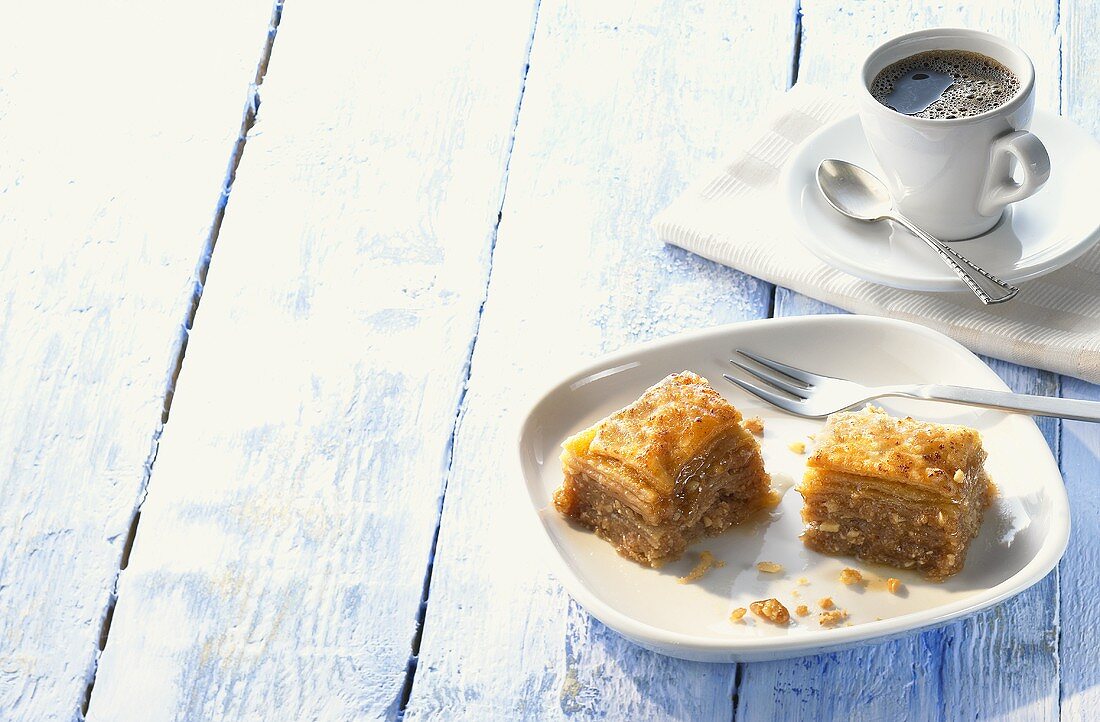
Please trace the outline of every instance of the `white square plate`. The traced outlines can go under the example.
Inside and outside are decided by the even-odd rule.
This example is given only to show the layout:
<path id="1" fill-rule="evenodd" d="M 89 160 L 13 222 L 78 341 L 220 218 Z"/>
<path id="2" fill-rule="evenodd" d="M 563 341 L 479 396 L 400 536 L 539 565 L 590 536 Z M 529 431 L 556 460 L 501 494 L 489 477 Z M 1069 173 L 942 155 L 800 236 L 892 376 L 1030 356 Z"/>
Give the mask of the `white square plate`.
<path id="1" fill-rule="evenodd" d="M 519 458 L 534 526 L 557 578 L 589 612 L 622 635 L 652 650 L 685 659 L 728 662 L 773 659 L 818 653 L 940 625 L 1003 601 L 1039 581 L 1056 565 L 1066 547 L 1069 530 L 1068 500 L 1055 460 L 1033 420 L 1024 416 L 924 401 L 885 399 L 876 402 L 893 414 L 978 428 L 989 456 L 986 466 L 999 489 L 961 573 L 943 583 L 928 582 L 918 575 L 811 552 L 799 541 L 801 498 L 795 488 L 806 458 L 787 449 L 791 441 L 807 441 L 823 422 L 797 418 L 767 405 L 721 378 L 735 347 L 746 349 L 811 370 L 871 385 L 898 383 L 946 383 L 1004 390 L 1008 388 L 978 357 L 944 335 L 914 324 L 879 318 L 846 315 L 801 317 L 747 322 L 664 339 L 608 356 L 556 384 L 535 402 L 520 425 Z M 766 466 L 783 497 L 775 511 L 721 535 L 696 542 L 682 559 L 655 571 L 619 557 L 607 543 L 563 518 L 551 505 L 552 492 L 560 485 L 559 445 L 564 438 L 630 402 L 667 374 L 687 369 L 703 375 L 747 417 L 762 416 L 766 427 L 761 443 Z M 731 610 L 768 597 L 778 598 L 793 612 L 790 626 L 780 627 L 746 614 L 744 624 L 729 621 Z M 848 624 L 832 628 L 819 626 L 817 600 L 827 595 L 849 614 Z M 677 583 L 695 564 L 704 549 L 726 564 L 691 584 Z M 862 570 L 870 583 L 846 588 L 837 578 L 846 565 Z M 884 589 L 884 579 L 891 576 L 902 579 L 905 591 L 895 596 Z M 783 564 L 782 574 L 760 573 L 754 567 L 761 560 Z M 794 607 L 805 602 L 814 614 L 796 617 Z"/>

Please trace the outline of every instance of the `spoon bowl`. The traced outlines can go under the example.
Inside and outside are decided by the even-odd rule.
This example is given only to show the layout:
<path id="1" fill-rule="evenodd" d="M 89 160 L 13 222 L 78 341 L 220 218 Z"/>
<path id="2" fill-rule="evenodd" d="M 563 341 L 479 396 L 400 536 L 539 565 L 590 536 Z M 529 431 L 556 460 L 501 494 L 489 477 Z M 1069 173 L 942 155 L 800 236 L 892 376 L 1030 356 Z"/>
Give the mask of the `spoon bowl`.
<path id="1" fill-rule="evenodd" d="M 822 193 L 831 206 L 841 213 L 856 220 L 867 221 L 879 221 L 896 214 L 895 205 L 886 185 L 872 173 L 861 167 L 851 163 L 835 159 L 825 159 L 819 166 L 816 173 L 817 184 Z"/>

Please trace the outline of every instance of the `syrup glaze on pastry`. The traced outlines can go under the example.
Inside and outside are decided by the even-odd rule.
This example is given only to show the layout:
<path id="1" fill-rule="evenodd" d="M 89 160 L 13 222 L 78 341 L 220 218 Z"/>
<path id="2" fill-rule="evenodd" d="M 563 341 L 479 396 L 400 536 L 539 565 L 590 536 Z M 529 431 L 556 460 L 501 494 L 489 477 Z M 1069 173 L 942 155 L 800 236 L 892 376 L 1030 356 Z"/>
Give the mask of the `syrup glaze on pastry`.
<path id="1" fill-rule="evenodd" d="M 565 479 L 553 498 L 557 509 L 611 543 L 625 557 L 655 567 L 680 556 L 688 545 L 702 536 L 719 534 L 757 510 L 775 503 L 755 438 L 742 425 L 742 415 L 702 378 L 688 371 L 669 376 L 645 392 L 638 400 L 564 441 L 561 461 Z"/>

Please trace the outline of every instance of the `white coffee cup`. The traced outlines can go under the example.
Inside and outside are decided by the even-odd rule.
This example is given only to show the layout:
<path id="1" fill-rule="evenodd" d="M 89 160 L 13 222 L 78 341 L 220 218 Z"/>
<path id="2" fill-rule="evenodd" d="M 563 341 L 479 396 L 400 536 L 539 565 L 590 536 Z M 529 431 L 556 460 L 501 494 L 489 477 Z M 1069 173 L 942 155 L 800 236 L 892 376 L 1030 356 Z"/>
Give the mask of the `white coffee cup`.
<path id="1" fill-rule="evenodd" d="M 1025 199 L 1038 191 L 1050 176 L 1050 161 L 1045 148 L 1036 136 L 1026 131 L 1033 115 L 1035 74 L 1032 62 L 1020 48 L 991 34 L 963 29 L 945 28 L 924 30 L 897 37 L 880 46 L 869 55 L 861 68 L 857 92 L 859 115 L 869 145 L 884 172 L 884 178 L 902 214 L 942 240 L 961 240 L 984 234 L 998 223 L 1007 205 Z M 1021 81 L 1018 92 L 1003 105 L 977 115 L 951 119 L 930 119 L 903 115 L 878 102 L 868 90 L 878 73 L 896 61 L 930 50 L 958 50 L 979 53 L 1002 63 Z M 1012 178 L 1017 163 L 1019 182 Z"/>

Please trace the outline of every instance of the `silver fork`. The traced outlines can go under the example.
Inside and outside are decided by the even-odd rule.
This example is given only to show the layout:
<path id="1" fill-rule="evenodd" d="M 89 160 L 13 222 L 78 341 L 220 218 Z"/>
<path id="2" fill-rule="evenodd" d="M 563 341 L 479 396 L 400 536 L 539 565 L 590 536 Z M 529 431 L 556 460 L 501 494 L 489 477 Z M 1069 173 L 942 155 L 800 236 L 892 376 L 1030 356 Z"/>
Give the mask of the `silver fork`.
<path id="1" fill-rule="evenodd" d="M 1057 398 L 938 384 L 899 385 L 868 387 L 843 379 L 811 372 L 737 348 L 736 353 L 754 362 L 758 366 L 751 366 L 736 359 L 730 359 L 731 363 L 768 386 L 764 386 L 723 373 L 726 379 L 752 394 L 790 413 L 807 418 L 820 418 L 876 398 L 889 396 L 941 401 L 1032 415 L 1058 417 L 1083 421 L 1100 422 L 1100 402 Z"/>

